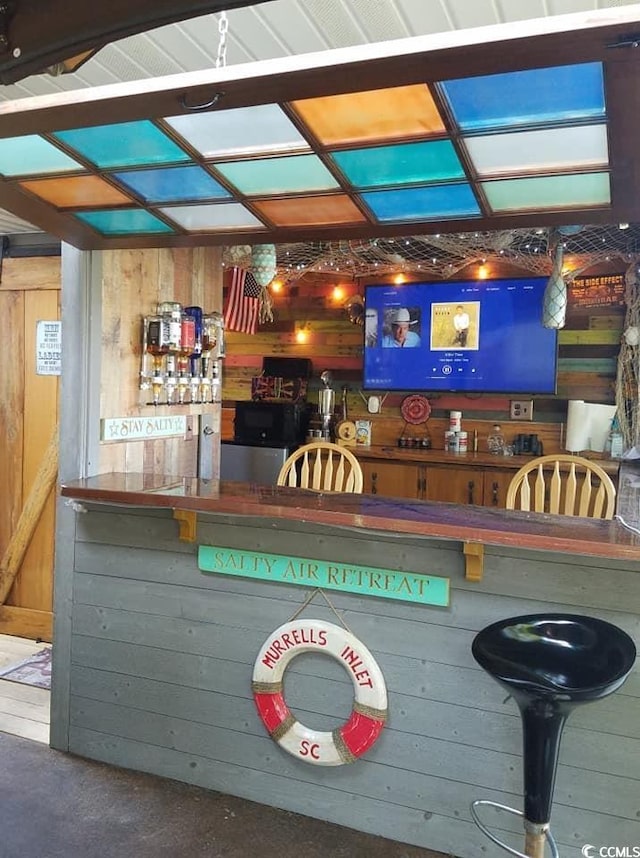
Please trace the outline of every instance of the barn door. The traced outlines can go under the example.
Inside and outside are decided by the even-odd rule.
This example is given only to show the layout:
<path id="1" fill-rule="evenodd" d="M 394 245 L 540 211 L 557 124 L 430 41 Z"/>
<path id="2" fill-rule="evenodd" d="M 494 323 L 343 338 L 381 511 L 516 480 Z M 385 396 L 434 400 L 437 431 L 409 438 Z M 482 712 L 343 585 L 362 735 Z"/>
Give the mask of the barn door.
<path id="1" fill-rule="evenodd" d="M 60 260 L 56 258 L 4 260 L 0 296 L 0 476 L 0 557 L 5 558 L 16 542 L 16 534 L 22 532 L 25 519 L 21 514 L 41 485 L 43 466 L 51 455 L 50 441 L 57 425 L 59 377 L 55 365 L 47 361 L 55 356 L 56 326 L 45 328 L 42 323 L 58 321 L 60 317 Z M 19 566 L 14 583 L 0 608 L 0 633 L 35 639 L 51 640 L 55 514 L 55 490 L 51 489 L 36 506 L 42 509 Z M 48 352 L 47 343 L 53 348 Z"/>

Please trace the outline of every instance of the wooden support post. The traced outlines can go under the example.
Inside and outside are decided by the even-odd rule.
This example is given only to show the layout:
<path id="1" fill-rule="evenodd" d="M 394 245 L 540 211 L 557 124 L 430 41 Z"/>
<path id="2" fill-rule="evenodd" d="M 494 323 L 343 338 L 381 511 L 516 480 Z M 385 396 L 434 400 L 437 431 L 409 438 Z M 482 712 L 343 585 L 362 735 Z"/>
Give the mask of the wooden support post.
<path id="1" fill-rule="evenodd" d="M 0 606 L 4 603 L 12 587 L 50 492 L 56 481 L 58 469 L 58 429 L 56 425 L 26 501 L 8 545 L 0 561 Z"/>
<path id="2" fill-rule="evenodd" d="M 179 527 L 179 539 L 183 541 L 192 542 L 196 541 L 197 529 L 197 515 L 195 511 L 178 509 L 173 509 L 173 518 L 178 521 Z"/>
<path id="3" fill-rule="evenodd" d="M 483 578 L 484 550 L 484 546 L 482 543 L 470 542 L 464 542 L 463 546 L 463 550 L 465 557 L 465 579 L 474 582 L 481 582 Z"/>

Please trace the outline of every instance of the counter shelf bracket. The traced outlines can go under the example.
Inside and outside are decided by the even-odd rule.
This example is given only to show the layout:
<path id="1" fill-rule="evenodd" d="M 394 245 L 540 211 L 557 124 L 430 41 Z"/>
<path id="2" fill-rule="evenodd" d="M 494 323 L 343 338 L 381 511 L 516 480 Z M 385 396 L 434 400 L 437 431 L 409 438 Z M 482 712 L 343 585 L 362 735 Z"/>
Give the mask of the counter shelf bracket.
<path id="1" fill-rule="evenodd" d="M 195 542 L 197 534 L 197 513 L 191 510 L 173 509 L 173 518 L 179 523 L 179 540 L 187 542 Z"/>
<path id="2" fill-rule="evenodd" d="M 484 562 L 484 544 L 476 542 L 463 542 L 463 552 L 465 556 L 465 579 L 475 583 L 481 582 L 483 578 Z"/>

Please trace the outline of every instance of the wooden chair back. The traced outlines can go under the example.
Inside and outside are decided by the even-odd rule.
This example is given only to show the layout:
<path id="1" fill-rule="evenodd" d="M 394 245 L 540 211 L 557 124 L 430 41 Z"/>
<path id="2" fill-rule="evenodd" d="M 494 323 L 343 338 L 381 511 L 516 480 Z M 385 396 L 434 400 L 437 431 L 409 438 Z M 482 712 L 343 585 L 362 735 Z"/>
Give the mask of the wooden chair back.
<path id="1" fill-rule="evenodd" d="M 595 462 L 582 457 L 569 454 L 539 456 L 525 465 L 514 475 L 507 492 L 506 509 L 519 510 L 608 519 L 613 519 L 615 505 L 616 489 L 611 479 L 601 466 Z"/>
<path id="2" fill-rule="evenodd" d="M 350 450 L 329 442 L 318 441 L 304 445 L 291 454 L 284 463 L 277 478 L 277 485 L 296 487 L 328 492 L 362 493 L 364 480 L 360 463 Z"/>

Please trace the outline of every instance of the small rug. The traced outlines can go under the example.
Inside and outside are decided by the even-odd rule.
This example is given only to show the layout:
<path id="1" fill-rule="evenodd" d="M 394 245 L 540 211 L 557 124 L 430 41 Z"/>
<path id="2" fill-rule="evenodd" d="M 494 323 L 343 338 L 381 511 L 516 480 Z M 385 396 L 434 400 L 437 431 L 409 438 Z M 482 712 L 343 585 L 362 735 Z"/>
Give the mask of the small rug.
<path id="1" fill-rule="evenodd" d="M 3 679 L 47 689 L 51 688 L 51 646 L 46 648 L 15 664 L 0 669 L 0 679 Z"/>

